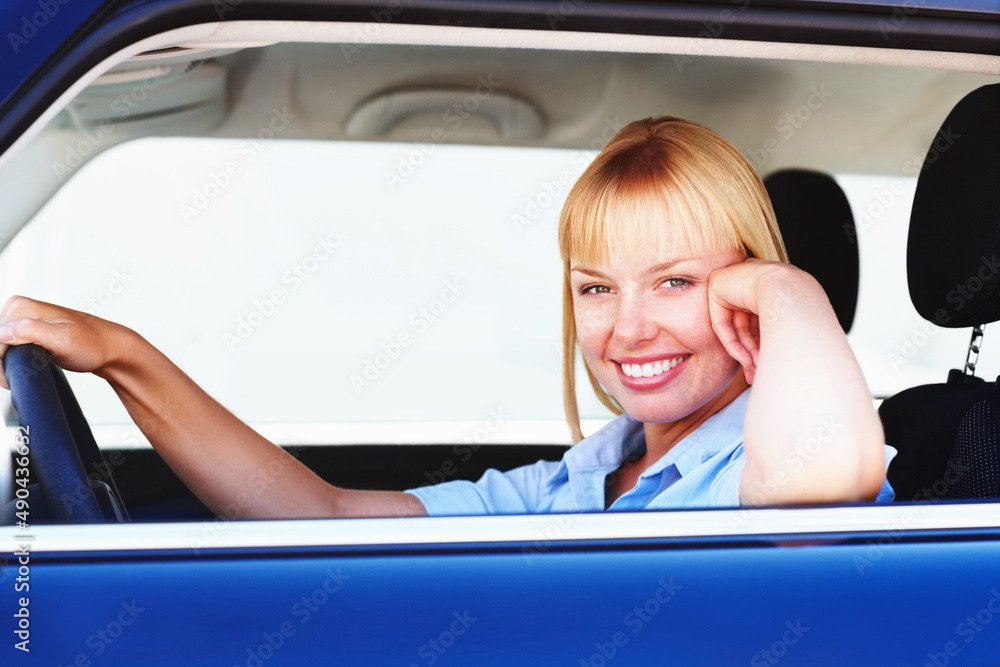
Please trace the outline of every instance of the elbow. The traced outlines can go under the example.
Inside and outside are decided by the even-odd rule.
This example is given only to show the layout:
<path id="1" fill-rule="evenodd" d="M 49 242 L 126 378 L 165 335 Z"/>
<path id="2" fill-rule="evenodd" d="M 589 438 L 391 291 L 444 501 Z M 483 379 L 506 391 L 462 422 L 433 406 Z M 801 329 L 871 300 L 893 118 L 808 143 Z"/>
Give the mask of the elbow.
<path id="1" fill-rule="evenodd" d="M 886 478 L 886 466 L 884 450 L 881 440 L 877 447 L 871 455 L 867 457 L 857 476 L 857 495 L 856 500 L 873 502 L 880 493 Z"/>
<path id="2" fill-rule="evenodd" d="M 741 480 L 741 498 L 744 505 L 772 505 L 836 503 L 875 501 L 885 481 L 885 462 L 881 432 L 853 443 L 842 442 L 831 448 L 827 456 L 818 456 L 807 462 L 794 458 L 772 463 L 760 462 L 753 464 L 749 458 Z"/>
<path id="3" fill-rule="evenodd" d="M 824 498 L 817 500 L 801 500 L 797 502 L 818 502 L 837 503 L 860 502 L 873 502 L 879 494 L 885 480 L 885 474 L 884 455 L 879 451 L 877 459 L 873 456 L 857 462 L 855 466 L 845 465 L 837 472 L 826 472 L 818 481 L 825 490 Z"/>
<path id="4" fill-rule="evenodd" d="M 881 422 L 877 415 L 863 436 L 859 436 L 858 442 L 857 469 L 854 477 L 856 496 L 850 500 L 873 502 L 879 494 L 886 479 L 885 438 Z"/>

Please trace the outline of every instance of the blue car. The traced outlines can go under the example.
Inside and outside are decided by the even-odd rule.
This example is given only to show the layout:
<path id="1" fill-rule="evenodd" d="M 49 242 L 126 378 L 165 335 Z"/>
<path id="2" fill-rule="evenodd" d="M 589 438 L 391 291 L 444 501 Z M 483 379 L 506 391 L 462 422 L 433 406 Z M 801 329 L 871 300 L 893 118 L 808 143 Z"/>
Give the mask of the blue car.
<path id="1" fill-rule="evenodd" d="M 764 177 L 791 259 L 823 284 L 857 358 L 895 455 L 888 470 L 894 502 L 593 513 L 240 521 L 240 503 L 214 514 L 182 484 L 103 380 L 59 370 L 38 347 L 18 345 L 6 354 L 3 405 L 11 457 L 0 457 L 0 498 L 6 505 L 0 590 L 3 665 L 560 665 L 997 665 L 1000 661 L 1000 475 L 997 432 L 1000 344 L 983 331 L 1000 311 L 1000 5 L 999 1 L 731 0 L 677 2 L 350 0 L 8 0 L 0 5 L 0 281 L 5 295 L 24 294 L 121 323 L 141 333 L 231 411 L 332 484 L 349 488 L 405 490 L 562 457 L 572 442 L 563 417 L 557 219 L 567 192 L 604 144 L 627 122 L 667 114 L 693 119 L 732 141 Z M 614 416 L 579 380 L 582 432 L 594 433 Z M 276 465 L 246 479 L 247 494 L 264 499 L 287 482 Z"/>

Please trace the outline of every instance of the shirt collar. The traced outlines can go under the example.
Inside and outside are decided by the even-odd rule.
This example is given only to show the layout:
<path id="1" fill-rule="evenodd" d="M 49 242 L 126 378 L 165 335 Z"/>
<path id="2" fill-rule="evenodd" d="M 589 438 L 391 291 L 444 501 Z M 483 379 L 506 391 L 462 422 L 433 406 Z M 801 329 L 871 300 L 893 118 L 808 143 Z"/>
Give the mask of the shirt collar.
<path id="1" fill-rule="evenodd" d="M 655 475 L 671 464 L 676 465 L 678 471 L 682 476 L 688 474 L 737 440 L 742 441 L 746 408 L 750 393 L 748 388 L 721 410 L 707 419 L 701 426 L 677 443 L 662 457 L 648 468 L 643 474 L 647 476 Z"/>
<path id="2" fill-rule="evenodd" d="M 693 432 L 684 438 L 642 473 L 645 478 L 658 474 L 671 465 L 675 465 L 682 476 L 688 474 L 698 466 L 737 440 L 742 440 L 743 424 L 750 391 L 748 388 L 716 414 L 711 416 Z M 614 472 L 626 458 L 645 449 L 645 439 L 643 423 L 636 420 L 627 414 L 622 414 L 594 434 L 570 448 L 562 460 L 562 464 L 552 479 L 553 483 L 566 479 L 570 470 L 575 472 L 596 471 Z"/>

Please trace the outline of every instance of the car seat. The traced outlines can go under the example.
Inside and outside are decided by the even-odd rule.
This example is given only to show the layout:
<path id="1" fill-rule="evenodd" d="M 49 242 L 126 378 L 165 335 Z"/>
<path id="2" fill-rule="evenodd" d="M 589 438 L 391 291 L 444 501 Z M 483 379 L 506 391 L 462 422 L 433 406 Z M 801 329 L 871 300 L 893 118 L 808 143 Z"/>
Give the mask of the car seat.
<path id="1" fill-rule="evenodd" d="M 879 410 L 888 443 L 900 452 L 887 470 L 898 500 L 935 500 L 945 498 L 995 498 L 1000 496 L 1000 459 L 998 452 L 997 424 L 1000 413 L 1000 389 L 996 381 L 986 381 L 974 376 L 984 325 L 1000 318 L 1000 153 L 1000 83 L 979 88 L 962 99 L 944 121 L 923 162 L 914 197 L 907 247 L 907 279 L 911 300 L 922 318 L 945 328 L 974 327 L 965 369 L 950 371 L 946 383 L 914 387 L 885 400 Z"/>
<path id="2" fill-rule="evenodd" d="M 801 169 L 786 169 L 772 173 L 764 180 L 791 263 L 814 276 L 825 290 L 841 325 L 846 334 L 851 328 L 857 308 L 859 280 L 859 256 L 854 218 L 847 198 L 843 190 L 831 176 L 819 172 Z"/>

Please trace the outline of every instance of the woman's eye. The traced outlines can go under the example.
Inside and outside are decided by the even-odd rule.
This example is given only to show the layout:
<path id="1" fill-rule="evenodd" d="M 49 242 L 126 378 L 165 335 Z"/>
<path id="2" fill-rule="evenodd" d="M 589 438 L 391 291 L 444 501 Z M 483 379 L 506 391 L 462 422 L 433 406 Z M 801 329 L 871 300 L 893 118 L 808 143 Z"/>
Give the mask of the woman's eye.
<path id="1" fill-rule="evenodd" d="M 582 287 L 579 291 L 581 295 L 586 294 L 597 294 L 610 293 L 610 288 L 604 285 L 589 285 Z"/>
<path id="2" fill-rule="evenodd" d="M 690 282 L 683 278 L 673 277 L 665 280 L 663 284 L 664 285 L 671 288 L 681 288 L 687 286 Z"/>

